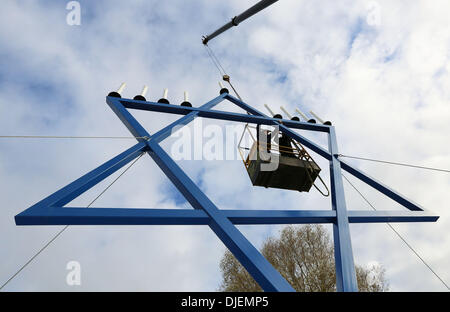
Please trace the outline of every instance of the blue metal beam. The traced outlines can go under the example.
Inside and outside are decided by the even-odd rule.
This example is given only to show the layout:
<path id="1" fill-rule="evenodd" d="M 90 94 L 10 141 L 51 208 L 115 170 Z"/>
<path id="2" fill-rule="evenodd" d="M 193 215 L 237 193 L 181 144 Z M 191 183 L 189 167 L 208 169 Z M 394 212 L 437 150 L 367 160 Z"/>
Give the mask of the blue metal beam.
<path id="1" fill-rule="evenodd" d="M 336 283 L 337 291 L 353 292 L 358 291 L 354 261 L 351 242 L 351 238 L 347 211 L 344 192 L 340 163 L 335 155 L 330 161 L 330 173 L 332 204 L 332 209 L 336 211 L 336 221 L 333 225 L 333 230 L 335 253 Z M 334 130 L 334 127 L 330 127 L 329 138 L 329 149 L 332 154 L 337 154 L 338 152 L 337 142 Z"/>
<path id="2" fill-rule="evenodd" d="M 282 120 L 269 117 L 236 98 L 225 93 L 212 101 L 226 99 L 230 101 L 253 115 L 234 113 L 212 110 L 205 105 L 199 108 L 162 104 L 154 102 L 146 102 L 128 99 L 120 99 L 112 97 L 107 97 L 108 104 L 116 110 L 121 106 L 116 102 L 119 102 L 126 108 L 177 114 L 183 115 L 188 114 L 182 124 L 185 125 L 193 119 L 193 116 L 240 122 L 270 125 L 279 125 L 280 129 L 291 137 L 330 161 L 332 155 L 325 149 L 289 128 L 305 130 L 324 132 L 328 133 L 331 126 L 286 120 Z M 170 135 L 172 128 L 181 123 L 177 122 L 163 129 L 165 134 L 160 141 Z M 195 112 L 197 115 L 190 115 Z M 158 137 L 156 134 L 154 137 Z"/>
<path id="3" fill-rule="evenodd" d="M 421 212 L 401 211 L 360 211 L 348 210 L 348 219 L 350 223 L 386 223 L 409 222 L 436 222 L 440 217 L 430 212 L 425 211 Z"/>
<path id="4" fill-rule="evenodd" d="M 239 107 L 243 109 L 249 113 L 258 116 L 263 116 L 267 117 L 265 114 L 256 109 L 242 101 L 235 97 L 227 93 L 226 98 L 227 99 Z M 278 119 L 277 119 L 278 121 L 280 120 Z"/>
<path id="5" fill-rule="evenodd" d="M 192 112 L 197 112 L 198 116 L 206 118 L 240 122 L 249 123 L 271 125 L 279 124 L 280 119 L 273 118 L 265 116 L 260 116 L 214 110 L 199 108 L 157 103 L 155 102 L 147 102 L 128 99 L 108 98 L 110 100 L 120 101 L 125 108 L 150 111 L 161 112 L 182 115 L 186 115 Z M 286 120 L 282 119 L 282 123 L 291 128 L 323 132 L 328 132 L 329 126 L 318 124 L 314 124 L 305 122 Z M 223 97 L 228 98 L 228 95 Z"/>
<path id="6" fill-rule="evenodd" d="M 197 209 L 163 209 L 107 208 L 63 207 L 48 207 L 44 209 L 30 209 L 16 216 L 16 225 L 209 225 L 210 218 L 205 211 Z M 230 210 L 220 210 L 226 218 L 236 225 L 288 224 L 321 224 L 334 223 L 336 219 L 336 212 L 332 210 L 301 210 L 297 211 L 289 210 L 280 211 L 268 210 Z M 394 211 L 348 211 L 349 223 L 412 222 L 435 222 L 439 217 L 426 212 Z"/>

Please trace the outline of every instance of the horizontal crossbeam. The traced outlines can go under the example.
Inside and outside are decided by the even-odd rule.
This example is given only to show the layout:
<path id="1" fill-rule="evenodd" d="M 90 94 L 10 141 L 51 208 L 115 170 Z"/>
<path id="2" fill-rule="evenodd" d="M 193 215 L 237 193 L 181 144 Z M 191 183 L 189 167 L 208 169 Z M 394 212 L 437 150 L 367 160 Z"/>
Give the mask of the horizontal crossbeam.
<path id="1" fill-rule="evenodd" d="M 248 123 L 268 125 L 274 125 L 280 123 L 280 119 L 273 118 L 265 116 L 260 116 L 236 113 L 200 108 L 157 103 L 155 102 L 147 102 L 128 99 L 121 99 L 120 101 L 125 108 L 150 111 L 161 112 L 182 115 L 186 115 L 192 112 L 197 112 L 198 117 Z M 329 126 L 304 122 L 287 120 L 283 119 L 282 121 L 284 126 L 291 128 L 314 131 L 325 132 L 329 132 Z"/>
<path id="2" fill-rule="evenodd" d="M 16 217 L 16 225 L 208 225 L 211 220 L 205 211 L 197 209 L 151 209 L 121 208 L 94 208 L 72 207 L 51 207 L 43 209 L 30 209 Z M 234 224 L 239 225 L 286 224 L 305 224 L 334 223 L 336 219 L 336 211 L 329 210 L 221 210 L 219 211 Z M 433 222 L 437 220 L 438 216 L 425 212 L 395 211 L 348 211 L 349 223 L 414 222 Z"/>

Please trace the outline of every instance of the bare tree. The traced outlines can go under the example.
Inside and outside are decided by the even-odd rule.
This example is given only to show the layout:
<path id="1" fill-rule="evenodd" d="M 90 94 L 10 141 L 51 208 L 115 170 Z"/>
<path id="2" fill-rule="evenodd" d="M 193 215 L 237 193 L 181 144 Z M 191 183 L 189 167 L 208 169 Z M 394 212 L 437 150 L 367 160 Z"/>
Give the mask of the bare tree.
<path id="1" fill-rule="evenodd" d="M 283 229 L 279 238 L 269 238 L 264 242 L 261 252 L 274 267 L 292 286 L 297 292 L 330 292 L 336 290 L 336 282 L 334 260 L 334 249 L 328 233 L 322 225 L 306 225 L 300 227 L 288 226 Z M 223 279 L 219 291 L 263 291 L 260 287 L 230 252 L 226 251 L 221 261 L 220 266 Z M 359 291 L 366 292 L 379 292 L 388 290 L 388 284 L 385 278 L 385 269 L 379 265 L 366 268 L 356 265 L 356 272 Z"/>

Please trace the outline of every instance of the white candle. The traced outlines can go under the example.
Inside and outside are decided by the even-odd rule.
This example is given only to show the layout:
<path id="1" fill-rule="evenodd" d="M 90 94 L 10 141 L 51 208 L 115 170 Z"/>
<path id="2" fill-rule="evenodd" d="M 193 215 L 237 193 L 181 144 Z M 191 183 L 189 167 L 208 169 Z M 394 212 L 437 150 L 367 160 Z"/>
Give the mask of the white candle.
<path id="1" fill-rule="evenodd" d="M 280 108 L 289 118 L 293 118 L 292 117 L 283 106 L 280 106 Z"/>
<path id="2" fill-rule="evenodd" d="M 307 116 L 301 111 L 298 109 L 296 109 L 296 112 L 300 114 L 301 117 L 306 121 L 308 121 L 309 120 Z"/>
<path id="3" fill-rule="evenodd" d="M 275 115 L 268 105 L 266 104 L 264 104 L 264 105 L 271 115 L 274 116 Z"/>
<path id="4" fill-rule="evenodd" d="M 145 84 L 141 93 L 141 95 L 145 97 L 146 94 L 148 90 L 148 88 Z"/>
<path id="5" fill-rule="evenodd" d="M 124 81 L 119 88 L 118 87 L 117 93 L 121 94 L 124 89 L 126 85 L 126 84 Z"/>
<path id="6" fill-rule="evenodd" d="M 325 122 L 323 120 L 312 111 L 310 111 L 311 114 L 315 117 L 316 117 L 317 120 L 323 124 Z"/>

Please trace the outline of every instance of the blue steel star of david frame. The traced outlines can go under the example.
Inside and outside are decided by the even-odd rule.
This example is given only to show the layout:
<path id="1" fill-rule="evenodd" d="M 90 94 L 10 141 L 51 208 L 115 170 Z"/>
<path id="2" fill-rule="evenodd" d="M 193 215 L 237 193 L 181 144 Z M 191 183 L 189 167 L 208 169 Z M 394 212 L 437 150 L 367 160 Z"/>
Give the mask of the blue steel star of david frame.
<path id="1" fill-rule="evenodd" d="M 294 291 L 293 287 L 272 266 L 234 225 L 255 224 L 298 224 L 329 223 L 333 224 L 333 232 L 336 274 L 336 291 L 358 291 L 349 227 L 349 223 L 412 222 L 435 222 L 439 217 L 433 214 L 359 170 L 339 158 L 335 130 L 333 126 L 288 120 L 282 120 L 269 117 L 229 94 L 225 92 L 198 108 L 106 96 L 106 102 L 128 129 L 137 139 L 138 143 L 105 163 L 15 216 L 16 225 L 208 225 L 257 282 L 266 291 Z M 329 161 L 332 210 L 221 210 L 212 202 L 161 147 L 159 143 L 170 136 L 174 127 L 187 124 L 197 117 L 208 118 L 239 122 L 279 126 L 280 130 Z M 156 163 L 191 205 L 195 209 L 151 209 L 63 207 L 68 203 L 143 153 L 147 153 Z M 347 211 L 341 172 L 342 169 L 369 185 L 403 206 L 410 211 Z M 134 109 L 184 115 L 180 119 L 152 135 L 147 132 L 127 110 Z M 328 133 L 328 150 L 321 147 L 291 129 L 298 129 Z M 249 113 L 245 114 L 226 112 L 211 109 L 224 100 L 228 100 Z"/>

